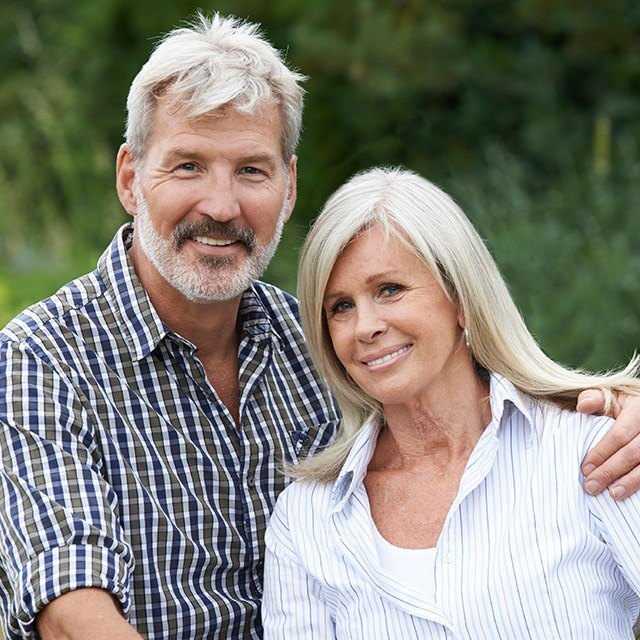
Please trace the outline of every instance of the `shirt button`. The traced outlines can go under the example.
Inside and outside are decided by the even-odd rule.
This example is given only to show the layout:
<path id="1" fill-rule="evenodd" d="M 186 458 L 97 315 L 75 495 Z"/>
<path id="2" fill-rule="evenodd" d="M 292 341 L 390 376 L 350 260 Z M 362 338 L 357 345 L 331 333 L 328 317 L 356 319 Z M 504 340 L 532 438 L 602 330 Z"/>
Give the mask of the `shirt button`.
<path id="1" fill-rule="evenodd" d="M 255 485 L 255 477 L 251 476 L 247 478 L 247 485 L 249 488 L 253 488 Z"/>
<path id="2" fill-rule="evenodd" d="M 444 557 L 445 562 L 448 564 L 450 564 L 453 560 L 453 555 L 450 553 L 446 553 Z"/>

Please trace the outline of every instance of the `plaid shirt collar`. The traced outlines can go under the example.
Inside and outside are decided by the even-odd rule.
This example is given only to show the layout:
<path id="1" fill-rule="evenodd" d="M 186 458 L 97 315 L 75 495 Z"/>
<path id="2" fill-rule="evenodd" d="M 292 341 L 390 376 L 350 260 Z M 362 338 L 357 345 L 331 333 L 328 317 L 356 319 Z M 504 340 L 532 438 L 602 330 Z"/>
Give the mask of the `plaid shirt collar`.
<path id="1" fill-rule="evenodd" d="M 128 253 L 133 241 L 133 222 L 122 226 L 98 262 L 98 272 L 106 285 L 107 293 L 111 298 L 114 312 L 121 322 L 122 334 L 135 361 L 141 360 L 151 354 L 161 341 L 170 336 L 193 348 L 192 344 L 171 330 L 161 319 L 152 304 L 147 293 L 138 278 Z M 239 311 L 241 332 L 257 342 L 273 340 L 275 348 L 281 351 L 284 347 L 284 340 L 275 330 L 257 291 L 253 284 L 242 296 Z"/>

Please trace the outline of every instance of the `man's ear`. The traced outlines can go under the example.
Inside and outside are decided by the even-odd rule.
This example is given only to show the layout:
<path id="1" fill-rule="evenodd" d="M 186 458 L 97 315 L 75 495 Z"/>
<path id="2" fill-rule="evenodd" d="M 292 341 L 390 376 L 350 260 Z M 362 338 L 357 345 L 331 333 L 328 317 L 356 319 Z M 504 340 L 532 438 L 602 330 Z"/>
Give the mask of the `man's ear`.
<path id="1" fill-rule="evenodd" d="M 287 221 L 291 215 L 295 205 L 297 194 L 297 156 L 293 154 L 287 166 L 288 178 L 289 184 L 286 202 L 287 204 L 287 212 L 285 216 L 285 221 Z"/>
<path id="2" fill-rule="evenodd" d="M 117 154 L 116 169 L 116 185 L 119 198 L 124 208 L 131 216 L 135 216 L 137 212 L 137 199 L 135 195 L 133 187 L 136 175 L 135 170 L 135 166 L 130 146 L 127 144 L 122 144 Z"/>

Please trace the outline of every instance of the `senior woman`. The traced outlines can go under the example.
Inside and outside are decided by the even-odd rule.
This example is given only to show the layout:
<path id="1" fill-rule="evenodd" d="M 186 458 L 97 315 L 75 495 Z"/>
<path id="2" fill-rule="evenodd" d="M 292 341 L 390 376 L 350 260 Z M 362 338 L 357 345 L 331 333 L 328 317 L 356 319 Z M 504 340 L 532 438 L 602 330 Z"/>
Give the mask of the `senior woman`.
<path id="1" fill-rule="evenodd" d="M 302 317 L 313 358 L 335 392 L 343 413 L 342 432 L 334 444 L 294 470 L 305 481 L 292 483 L 279 498 L 267 535 L 264 605 L 265 639 L 512 638 L 630 638 L 640 609 L 640 498 L 636 495 L 617 503 L 609 495 L 587 496 L 581 488 L 580 460 L 609 427 L 609 418 L 589 417 L 569 411 L 581 389 L 596 387 L 639 393 L 636 359 L 622 372 L 597 376 L 567 369 L 547 358 L 530 335 L 483 241 L 453 200 L 430 182 L 404 169 L 376 169 L 354 177 L 331 197 L 311 230 L 302 253 L 298 286 Z"/>

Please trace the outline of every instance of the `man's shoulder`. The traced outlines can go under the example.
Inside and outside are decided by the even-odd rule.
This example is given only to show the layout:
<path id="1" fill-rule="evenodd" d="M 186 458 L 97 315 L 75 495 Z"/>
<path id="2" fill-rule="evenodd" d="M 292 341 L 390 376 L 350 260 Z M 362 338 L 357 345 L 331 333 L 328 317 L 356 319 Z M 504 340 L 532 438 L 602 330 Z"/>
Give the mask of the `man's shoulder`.
<path id="1" fill-rule="evenodd" d="M 260 281 L 256 281 L 253 287 L 256 293 L 267 310 L 272 312 L 275 315 L 281 315 L 287 317 L 293 316 L 298 322 L 299 318 L 299 307 L 297 299 L 292 295 L 274 285 Z"/>
<path id="2" fill-rule="evenodd" d="M 274 329 L 278 333 L 290 339 L 293 338 L 297 341 L 304 341 L 300 321 L 298 301 L 294 296 L 279 288 L 273 285 L 259 281 L 253 284 L 253 289 L 258 298 Z"/>
<path id="3" fill-rule="evenodd" d="M 14 317 L 0 332 L 0 344 L 4 349 L 38 340 L 39 337 L 63 332 L 78 314 L 82 314 L 84 309 L 93 303 L 104 294 L 104 284 L 96 270 L 77 278 L 66 284 L 50 296 L 33 304 Z"/>

